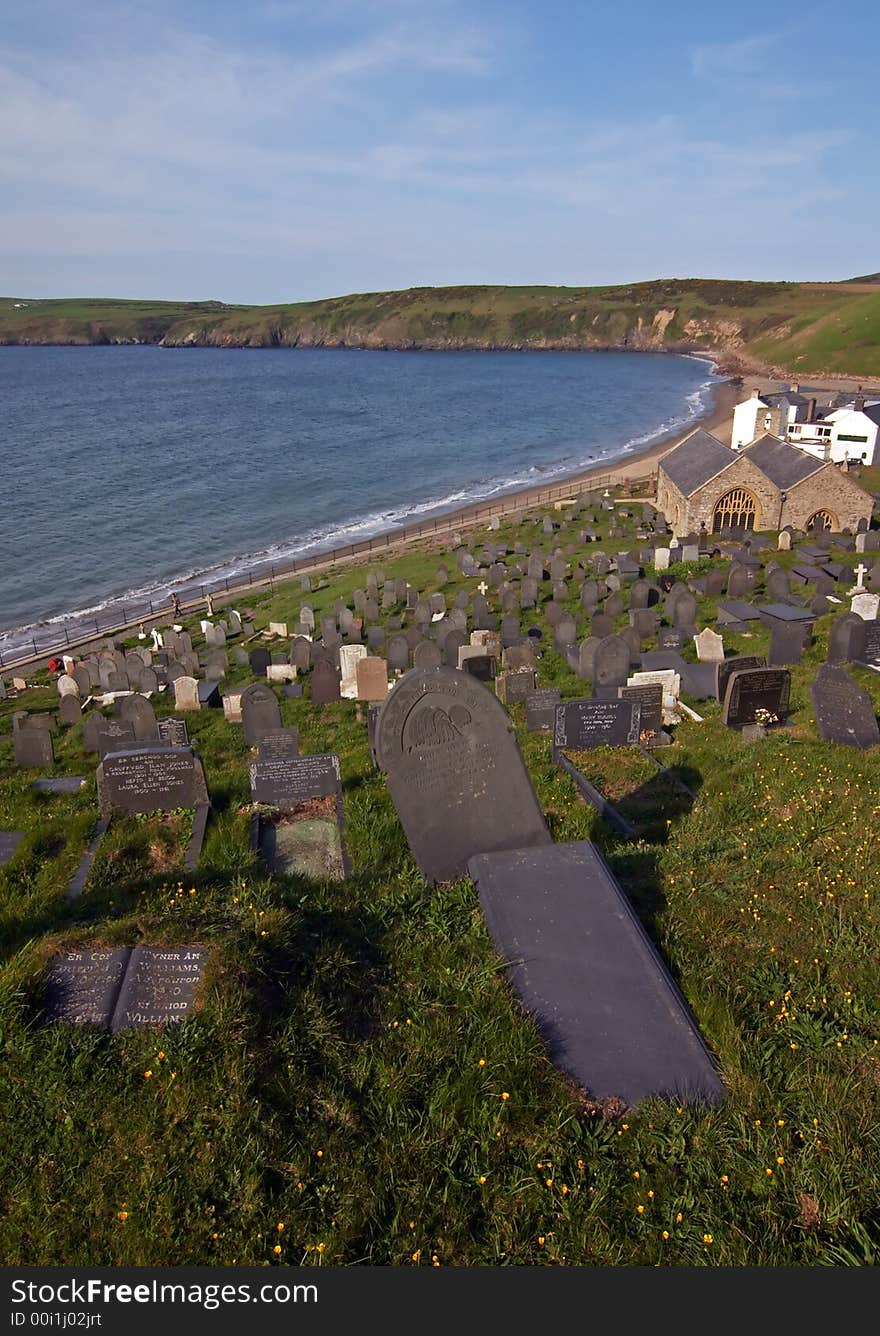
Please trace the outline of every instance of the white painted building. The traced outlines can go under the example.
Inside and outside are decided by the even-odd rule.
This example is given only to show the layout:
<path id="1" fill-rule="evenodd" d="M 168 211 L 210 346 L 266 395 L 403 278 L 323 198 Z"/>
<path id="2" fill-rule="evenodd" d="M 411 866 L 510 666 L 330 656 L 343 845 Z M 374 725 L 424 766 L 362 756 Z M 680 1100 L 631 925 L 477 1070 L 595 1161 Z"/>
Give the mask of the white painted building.
<path id="1" fill-rule="evenodd" d="M 807 420 L 810 402 L 799 393 L 799 387 L 796 382 L 786 392 L 761 394 L 758 389 L 754 389 L 751 396 L 737 405 L 734 410 L 731 444 L 732 449 L 740 449 L 765 434 L 784 436 L 790 425 Z"/>
<path id="2" fill-rule="evenodd" d="M 880 428 L 880 400 L 868 400 L 856 399 L 852 405 L 844 406 L 829 413 L 824 421 L 832 426 L 829 458 L 836 463 L 847 460 L 862 460 L 867 466 L 880 461 L 880 452 L 878 448 L 878 432 Z"/>

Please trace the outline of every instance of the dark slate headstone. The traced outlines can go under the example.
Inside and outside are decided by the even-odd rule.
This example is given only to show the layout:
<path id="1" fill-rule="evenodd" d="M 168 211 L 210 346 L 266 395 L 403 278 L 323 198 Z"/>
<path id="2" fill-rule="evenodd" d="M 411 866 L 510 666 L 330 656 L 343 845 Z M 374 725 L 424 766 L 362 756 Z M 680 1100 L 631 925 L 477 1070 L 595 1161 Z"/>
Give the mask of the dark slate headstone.
<path id="1" fill-rule="evenodd" d="M 339 760 L 335 754 L 323 754 L 300 757 L 287 754 L 277 754 L 264 757 L 261 751 L 260 757 L 249 765 L 252 800 L 276 808 L 282 812 L 289 812 L 309 800 L 331 795 L 341 800 L 341 784 Z"/>
<path id="2" fill-rule="evenodd" d="M 155 713 L 150 703 L 142 696 L 137 694 L 125 698 L 120 707 L 120 718 L 122 722 L 130 725 L 133 731 L 136 742 L 150 743 L 158 740 L 158 729 Z"/>
<path id="3" fill-rule="evenodd" d="M 295 726 L 291 726 L 269 731 L 263 734 L 258 745 L 258 757 L 261 761 L 274 758 L 291 756 L 298 757 L 299 753 L 299 729 Z"/>
<path id="4" fill-rule="evenodd" d="M 377 728 L 377 755 L 411 848 L 425 878 L 433 882 L 465 876 L 469 857 L 480 852 L 550 843 L 550 838 L 507 713 L 495 696 L 472 677 L 449 668 L 411 671 L 400 680 L 383 705 Z"/>
<path id="5" fill-rule="evenodd" d="M 59 722 L 64 726 L 72 726 L 81 721 L 82 717 L 82 709 L 78 697 L 72 694 L 62 696 L 59 704 L 58 715 Z"/>
<path id="6" fill-rule="evenodd" d="M 271 654 L 267 648 L 260 646 L 256 646 L 250 653 L 249 658 L 251 670 L 255 677 L 265 677 L 268 668 L 271 662 Z"/>
<path id="7" fill-rule="evenodd" d="M 0 868 L 11 861 L 25 837 L 24 832 L 6 831 L 0 831 Z"/>
<path id="8" fill-rule="evenodd" d="M 838 616 L 832 624 L 829 633 L 829 642 L 827 658 L 829 663 L 840 663 L 858 661 L 863 658 L 865 639 L 865 621 L 856 614 L 850 612 Z"/>
<path id="9" fill-rule="evenodd" d="M 723 723 L 732 728 L 739 728 L 756 723 L 782 721 L 788 716 L 789 707 L 791 676 L 788 669 L 770 667 L 741 670 L 729 675 L 723 705 Z"/>
<path id="10" fill-rule="evenodd" d="M 651 743 L 662 735 L 662 715 L 663 687 L 660 682 L 638 685 L 626 685 L 618 688 L 618 699 L 636 704 L 640 707 L 639 732 L 639 741 L 643 743 Z"/>
<path id="11" fill-rule="evenodd" d="M 97 768 L 98 799 L 100 812 L 103 817 L 125 812 L 146 813 L 208 806 L 208 794 L 201 762 L 190 749 L 181 748 L 151 747 L 107 754 Z"/>
<path id="12" fill-rule="evenodd" d="M 55 760 L 51 733 L 47 729 L 40 727 L 23 727 L 13 730 L 13 750 L 16 764 L 26 768 L 47 767 L 53 765 Z"/>
<path id="13" fill-rule="evenodd" d="M 732 657 L 714 664 L 715 676 L 715 697 L 719 702 L 723 702 L 725 698 L 727 683 L 733 672 L 756 668 L 763 668 L 767 666 L 765 656 L 751 655 L 745 655 Z"/>
<path id="14" fill-rule="evenodd" d="M 776 620 L 771 626 L 770 642 L 768 653 L 768 663 L 772 666 L 781 666 L 799 663 L 805 648 L 811 641 L 812 623 L 799 621 L 785 622 Z"/>
<path id="15" fill-rule="evenodd" d="M 553 739 L 554 750 L 586 751 L 603 746 L 622 746 L 637 745 L 639 741 L 641 713 L 639 703 L 624 699 L 589 699 L 564 702 L 556 706 Z"/>
<path id="16" fill-rule="evenodd" d="M 723 1085 L 685 1002 L 596 845 L 586 841 L 472 857 L 469 866 L 495 947 L 510 962 L 511 984 L 545 1036 L 551 1060 L 596 1100 L 620 1099 L 630 1106 L 652 1096 L 717 1105 L 725 1098 Z"/>
<path id="17" fill-rule="evenodd" d="M 498 675 L 496 679 L 496 694 L 508 706 L 526 700 L 527 696 L 535 691 L 537 683 L 537 676 L 534 669 L 525 668 L 516 670 L 508 670 Z"/>
<path id="18" fill-rule="evenodd" d="M 171 718 L 167 718 L 157 721 L 158 741 L 165 746 L 186 747 L 190 745 L 186 723 L 183 719 Z"/>
<path id="19" fill-rule="evenodd" d="M 880 620 L 864 621 L 863 641 L 861 648 L 861 653 L 858 661 L 867 665 L 880 668 Z"/>
<path id="20" fill-rule="evenodd" d="M 555 710 L 560 700 L 560 692 L 558 688 L 539 688 L 525 697 L 527 732 L 552 732 L 555 721 Z"/>
<path id="21" fill-rule="evenodd" d="M 826 663 L 820 667 L 817 677 L 811 688 L 811 696 L 819 735 L 822 740 L 865 749 L 880 744 L 880 731 L 870 695 L 841 667 Z"/>
<path id="22" fill-rule="evenodd" d="M 403 672 L 407 671 L 409 664 L 410 649 L 405 637 L 401 635 L 394 635 L 387 641 L 387 659 L 389 670 Z"/>
<path id="23" fill-rule="evenodd" d="M 257 682 L 245 688 L 241 693 L 240 708 L 245 741 L 252 745 L 258 744 L 264 735 L 281 727 L 281 719 L 279 703 L 269 683 Z"/>
<path id="24" fill-rule="evenodd" d="M 462 661 L 461 670 L 481 682 L 491 682 L 496 675 L 497 660 L 494 655 L 484 654 L 470 655 Z"/>
<path id="25" fill-rule="evenodd" d="M 754 568 L 737 562 L 732 562 L 728 576 L 727 592 L 730 599 L 738 599 L 749 594 L 755 582 L 755 575 Z"/>
<path id="26" fill-rule="evenodd" d="M 121 720 L 107 718 L 94 711 L 87 718 L 84 726 L 83 737 L 84 745 L 87 751 L 97 752 L 101 758 L 114 751 L 128 750 L 134 747 L 136 742 L 132 725 Z"/>
<path id="27" fill-rule="evenodd" d="M 319 660 L 312 671 L 311 678 L 311 699 L 313 704 L 327 704 L 340 700 L 340 673 L 332 663 L 326 660 Z"/>
<path id="28" fill-rule="evenodd" d="M 423 641 L 418 644 L 413 652 L 413 663 L 416 668 L 428 669 L 441 666 L 442 660 L 442 654 L 438 645 L 432 641 Z"/>
<path id="29" fill-rule="evenodd" d="M 625 685 L 630 669 L 630 648 L 620 636 L 610 635 L 601 640 L 594 653 L 592 668 L 592 681 L 597 694 L 600 688 L 614 688 L 614 695 L 618 686 Z"/>

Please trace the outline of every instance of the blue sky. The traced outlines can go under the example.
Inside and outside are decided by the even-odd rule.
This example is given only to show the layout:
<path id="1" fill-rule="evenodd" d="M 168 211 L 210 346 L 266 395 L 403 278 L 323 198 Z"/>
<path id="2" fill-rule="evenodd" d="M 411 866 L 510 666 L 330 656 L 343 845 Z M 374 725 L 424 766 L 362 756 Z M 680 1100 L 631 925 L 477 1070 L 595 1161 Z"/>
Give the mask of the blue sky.
<path id="1" fill-rule="evenodd" d="M 105 295 L 271 302 L 426 284 L 481 283 L 611 284 L 661 276 L 833 279 L 880 269 L 878 144 L 877 9 L 859 0 L 814 5 L 623 0 L 233 0 L 32 0 L 6 6 L 0 36 L 0 293 L 35 296 Z"/>

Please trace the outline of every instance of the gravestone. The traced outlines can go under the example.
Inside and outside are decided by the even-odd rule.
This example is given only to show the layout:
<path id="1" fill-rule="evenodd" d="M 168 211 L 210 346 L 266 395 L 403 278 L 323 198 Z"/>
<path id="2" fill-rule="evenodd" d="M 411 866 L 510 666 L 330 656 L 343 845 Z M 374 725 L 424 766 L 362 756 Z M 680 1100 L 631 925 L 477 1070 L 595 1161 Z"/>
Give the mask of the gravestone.
<path id="1" fill-rule="evenodd" d="M 80 1025 L 91 1025 L 117 1032 L 127 1029 L 152 1028 L 179 1023 L 195 1013 L 198 988 L 202 981 L 208 951 L 198 946 L 139 946 L 135 948 L 84 948 L 60 953 L 53 958 L 47 975 L 45 1015 L 48 1021 Z"/>
<path id="2" fill-rule="evenodd" d="M 630 648 L 620 636 L 610 635 L 603 638 L 595 649 L 592 666 L 592 680 L 595 694 L 600 694 L 601 689 L 608 689 L 615 698 L 617 686 L 625 685 L 630 667 Z"/>
<path id="3" fill-rule="evenodd" d="M 356 667 L 356 695 L 358 700 L 368 702 L 382 702 L 388 694 L 388 683 L 387 666 L 384 659 L 372 655 L 358 660 Z M 435 650 L 439 661 L 439 652 L 432 643 L 431 648 Z"/>
<path id="4" fill-rule="evenodd" d="M 880 609 L 880 594 L 874 593 L 861 593 L 854 596 L 851 601 L 851 611 L 865 621 L 872 621 L 877 620 Z"/>
<path id="5" fill-rule="evenodd" d="M 535 670 L 531 668 L 504 671 L 497 676 L 495 684 L 496 693 L 505 705 L 509 706 L 523 701 L 536 690 L 537 682 L 537 676 Z"/>
<path id="6" fill-rule="evenodd" d="M 586 751 L 603 746 L 622 746 L 637 745 L 639 741 L 641 711 L 639 703 L 624 699 L 594 699 L 570 701 L 556 705 L 553 738 L 554 750 Z"/>
<path id="7" fill-rule="evenodd" d="M 200 761 L 191 749 L 156 746 L 126 751 L 108 753 L 98 766 L 96 773 L 99 809 L 104 818 L 117 813 L 149 813 L 207 806 L 209 802 L 203 769 Z"/>
<path id="8" fill-rule="evenodd" d="M 727 684 L 732 673 L 746 669 L 763 668 L 767 667 L 765 656 L 753 655 L 743 655 L 730 658 L 716 664 L 715 693 L 717 700 L 723 703 L 725 697 Z"/>
<path id="9" fill-rule="evenodd" d="M 93 712 L 85 719 L 83 730 L 83 744 L 86 751 L 97 753 L 101 758 L 113 751 L 132 749 L 135 744 L 134 730 L 131 724 L 117 719 L 108 719 L 97 712 Z"/>
<path id="10" fill-rule="evenodd" d="M 525 848 L 471 858 L 468 870 L 477 887 L 486 922 L 498 951 L 510 964 L 511 984 L 544 1036 L 551 1060 L 596 1101 L 612 1100 L 629 1106 L 652 1097 L 714 1105 L 724 1100 L 724 1088 L 687 1006 L 624 893 L 595 844 L 584 841 L 532 849 Z"/>
<path id="11" fill-rule="evenodd" d="M 159 743 L 166 747 L 189 747 L 189 741 L 188 732 L 185 720 L 173 718 L 163 718 L 157 721 L 157 730 Z"/>
<path id="12" fill-rule="evenodd" d="M 179 711 L 197 711 L 201 709 L 201 704 L 199 692 L 199 682 L 195 677 L 181 676 L 174 680 L 173 685 L 175 700 L 175 709 Z"/>
<path id="13" fill-rule="evenodd" d="M 22 726 L 13 729 L 13 746 L 14 758 L 17 765 L 28 768 L 47 767 L 53 765 L 55 760 L 51 732 L 45 727 Z"/>
<path id="14" fill-rule="evenodd" d="M 728 576 L 727 587 L 727 593 L 730 599 L 738 599 L 749 594 L 754 586 L 755 578 L 753 569 L 738 562 L 732 562 Z"/>
<path id="15" fill-rule="evenodd" d="M 281 728 L 280 705 L 272 689 L 267 682 L 256 682 L 243 689 L 240 698 L 240 710 L 244 739 L 252 746 L 259 744 L 265 734 Z"/>
<path id="16" fill-rule="evenodd" d="M 696 649 L 698 661 L 703 662 L 716 663 L 724 660 L 724 644 L 723 637 L 707 627 L 693 638 Z"/>
<path id="17" fill-rule="evenodd" d="M 663 687 L 660 682 L 618 687 L 618 699 L 638 705 L 640 709 L 638 742 L 648 745 L 655 743 L 663 734 Z"/>
<path id="18" fill-rule="evenodd" d="M 56 688 L 60 697 L 73 694 L 75 697 L 79 695 L 79 687 L 77 682 L 74 677 L 66 673 L 61 673 L 56 680 Z M 144 666 L 138 660 L 139 670 Z"/>
<path id="19" fill-rule="evenodd" d="M 680 628 L 688 628 L 693 626 L 697 611 L 697 601 L 692 591 L 682 584 L 675 584 L 666 597 L 666 609 L 668 617 L 674 626 Z"/>
<path id="20" fill-rule="evenodd" d="M 81 777 L 66 777 L 54 777 L 39 779 L 33 782 L 32 787 L 35 791 L 61 795 L 71 795 L 79 792 L 85 784 L 85 779 Z"/>
<path id="21" fill-rule="evenodd" d="M 138 689 L 143 696 L 158 692 L 159 684 L 158 676 L 155 670 L 149 667 L 145 667 L 141 674 Z"/>
<path id="22" fill-rule="evenodd" d="M 311 676 L 311 699 L 313 704 L 328 704 L 340 700 L 340 676 L 333 663 L 325 659 L 321 659 L 314 666 Z"/>
<path id="23" fill-rule="evenodd" d="M 432 641 L 421 641 L 415 648 L 413 652 L 413 662 L 415 667 L 421 669 L 428 669 L 441 666 L 443 657 L 439 646 Z"/>
<path id="24" fill-rule="evenodd" d="M 268 649 L 262 646 L 257 646 L 250 651 L 249 657 L 251 670 L 255 677 L 265 677 L 267 669 L 271 662 L 271 655 Z"/>
<path id="25" fill-rule="evenodd" d="M 72 726 L 81 721 L 82 715 L 82 709 L 78 695 L 69 693 L 61 697 L 59 705 L 58 718 L 60 723 L 65 726 Z"/>
<path id="26" fill-rule="evenodd" d="M 819 737 L 825 742 L 831 742 L 855 747 L 863 750 L 880 744 L 880 730 L 870 695 L 841 667 L 826 663 L 821 666 L 815 681 L 810 689 Z"/>
<path id="27" fill-rule="evenodd" d="M 792 537 L 791 532 L 787 530 L 783 530 L 778 534 L 777 547 L 779 551 L 787 551 L 791 550 L 791 545 Z"/>
<path id="28" fill-rule="evenodd" d="M 341 795 L 341 784 L 339 760 L 335 754 L 320 754 L 301 757 L 288 752 L 263 756 L 262 747 L 258 759 L 249 763 L 249 771 L 252 800 L 286 813 L 315 798 Z"/>
<path id="29" fill-rule="evenodd" d="M 811 643 L 812 622 L 800 621 L 786 622 L 775 619 L 772 624 L 768 654 L 768 665 L 773 666 L 783 666 L 799 663 L 805 648 Z"/>
<path id="30" fill-rule="evenodd" d="M 389 669 L 398 672 L 403 672 L 408 669 L 410 651 L 405 636 L 399 635 L 394 635 L 387 641 L 387 660 Z"/>
<path id="31" fill-rule="evenodd" d="M 490 682 L 495 679 L 497 660 L 494 655 L 486 654 L 478 647 L 464 646 L 459 651 L 459 669 L 463 672 L 482 682 Z"/>
<path id="32" fill-rule="evenodd" d="M 730 728 L 742 728 L 748 725 L 780 723 L 787 718 L 789 707 L 791 676 L 788 669 L 771 667 L 736 671 L 729 676 L 725 693 L 722 714 L 723 722 Z"/>
<path id="33" fill-rule="evenodd" d="M 143 696 L 133 695 L 124 699 L 120 708 L 120 719 L 131 726 L 136 742 L 150 743 L 158 740 L 158 731 L 156 717 L 151 705 Z"/>
<path id="34" fill-rule="evenodd" d="M 299 729 L 295 726 L 277 728 L 264 733 L 258 744 L 258 757 L 260 761 L 269 759 L 293 756 L 299 757 Z"/>
<path id="35" fill-rule="evenodd" d="M 377 754 L 406 835 L 424 877 L 430 882 L 465 876 L 468 859 L 476 853 L 506 848 L 549 844 L 550 838 L 506 711 L 495 696 L 471 677 L 446 667 L 432 670 L 413 670 L 402 678 L 381 708 L 376 735 Z"/>
<path id="36" fill-rule="evenodd" d="M 865 640 L 865 622 L 855 613 L 846 613 L 836 618 L 829 631 L 829 644 L 827 657 L 828 663 L 840 663 L 857 661 L 862 658 Z"/>
<path id="37" fill-rule="evenodd" d="M 340 665 L 341 677 L 339 689 L 340 696 L 346 699 L 355 699 L 358 694 L 357 669 L 359 661 L 367 657 L 367 647 L 358 643 L 357 645 L 343 645 L 340 649 Z"/>
<path id="38" fill-rule="evenodd" d="M 278 810 L 280 816 L 271 819 L 257 813 L 252 823 L 252 846 L 258 849 L 270 870 L 285 875 L 305 876 L 319 880 L 342 880 L 349 874 L 343 836 L 343 811 L 339 761 L 336 755 L 324 754 L 302 757 L 276 756 L 250 763 L 252 800 Z"/>

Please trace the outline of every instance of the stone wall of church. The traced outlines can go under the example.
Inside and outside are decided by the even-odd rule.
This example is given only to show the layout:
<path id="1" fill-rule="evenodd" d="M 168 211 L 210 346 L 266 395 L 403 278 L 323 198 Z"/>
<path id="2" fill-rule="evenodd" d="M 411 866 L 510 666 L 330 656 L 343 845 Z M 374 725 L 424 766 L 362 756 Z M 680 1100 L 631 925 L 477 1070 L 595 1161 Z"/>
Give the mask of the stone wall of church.
<path id="1" fill-rule="evenodd" d="M 873 504 L 872 498 L 832 463 L 788 491 L 786 501 L 781 504 L 781 491 L 746 456 L 740 456 L 731 465 L 688 498 L 683 495 L 659 465 L 657 502 L 675 536 L 680 537 L 699 532 L 701 521 L 708 532 L 712 531 L 715 506 L 722 496 L 734 488 L 744 488 L 754 497 L 756 504 L 755 530 L 775 530 L 786 525 L 803 530 L 811 516 L 823 508 L 833 516 L 835 530 L 848 529 L 855 532 L 860 519 L 870 520 Z"/>
<path id="2" fill-rule="evenodd" d="M 874 499 L 869 495 L 835 465 L 829 463 L 815 474 L 790 489 L 783 510 L 783 524 L 798 529 L 805 529 L 808 519 L 819 510 L 826 510 L 833 516 L 835 530 L 849 529 L 855 533 L 860 518 L 870 521 Z"/>

